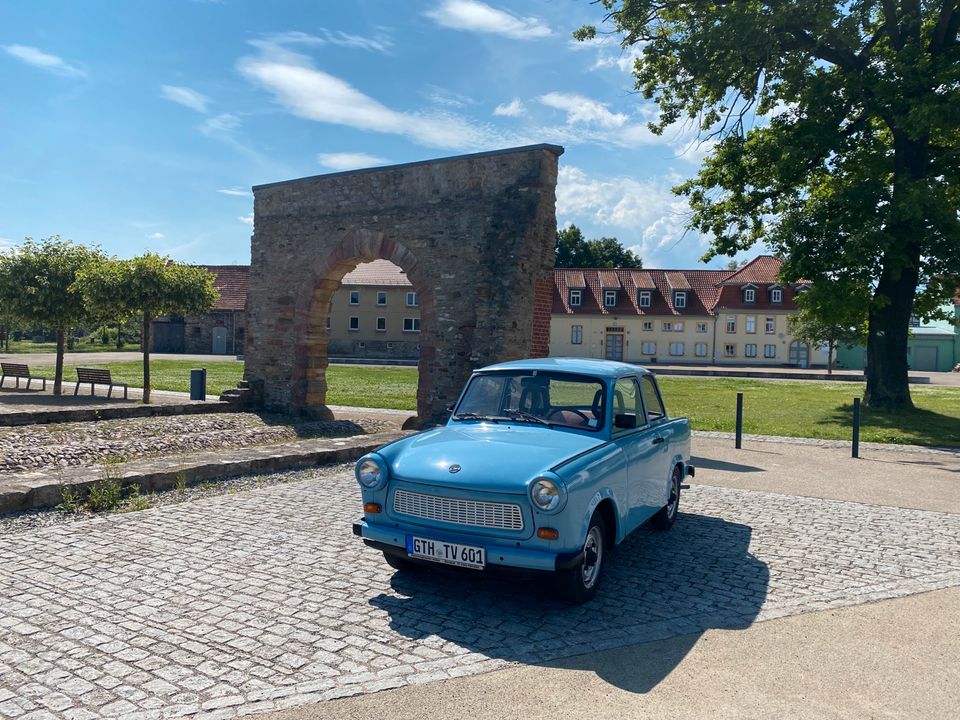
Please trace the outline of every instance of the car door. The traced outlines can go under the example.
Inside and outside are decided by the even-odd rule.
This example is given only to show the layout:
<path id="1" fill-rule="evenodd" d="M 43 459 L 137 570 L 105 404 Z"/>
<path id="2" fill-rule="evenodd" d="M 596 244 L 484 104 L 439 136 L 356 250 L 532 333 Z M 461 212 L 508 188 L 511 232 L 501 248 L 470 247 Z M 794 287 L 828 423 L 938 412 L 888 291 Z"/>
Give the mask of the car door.
<path id="1" fill-rule="evenodd" d="M 620 447 L 626 459 L 628 498 L 629 507 L 625 509 L 625 531 L 629 532 L 650 517 L 661 505 L 655 505 L 658 499 L 654 467 L 662 442 L 655 442 L 655 435 L 651 433 L 642 401 L 641 387 L 636 377 L 631 376 L 618 379 L 614 387 L 612 402 L 613 441 Z M 629 419 L 632 415 L 635 423 L 633 427 L 617 427 L 630 423 L 616 420 L 618 416 Z"/>
<path id="2" fill-rule="evenodd" d="M 670 481 L 671 444 L 669 428 L 667 427 L 668 419 L 657 385 L 652 375 L 642 375 L 639 380 L 641 397 L 644 409 L 650 441 L 655 449 L 646 466 L 648 471 L 649 495 L 656 509 L 665 505 L 669 499 Z"/>

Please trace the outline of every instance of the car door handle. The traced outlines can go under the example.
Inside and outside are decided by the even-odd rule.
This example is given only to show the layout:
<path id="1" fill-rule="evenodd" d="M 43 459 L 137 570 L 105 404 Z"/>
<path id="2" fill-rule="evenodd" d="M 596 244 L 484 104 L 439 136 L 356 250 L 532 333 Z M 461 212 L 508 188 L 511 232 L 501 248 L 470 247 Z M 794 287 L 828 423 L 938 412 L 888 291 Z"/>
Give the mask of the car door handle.
<path id="1" fill-rule="evenodd" d="M 661 436 L 660 436 L 653 438 L 652 444 L 660 444 L 664 442 L 665 442 L 665 438 Z"/>

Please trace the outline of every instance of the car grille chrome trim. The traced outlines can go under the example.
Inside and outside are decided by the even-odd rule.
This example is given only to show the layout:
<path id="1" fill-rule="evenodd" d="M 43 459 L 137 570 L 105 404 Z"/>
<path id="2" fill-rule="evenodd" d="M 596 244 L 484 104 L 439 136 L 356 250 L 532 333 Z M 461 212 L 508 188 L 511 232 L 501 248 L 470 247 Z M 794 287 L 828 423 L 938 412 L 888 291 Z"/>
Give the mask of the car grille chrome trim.
<path id="1" fill-rule="evenodd" d="M 393 510 L 400 514 L 426 519 L 468 526 L 518 531 L 524 528 L 523 514 L 519 505 L 506 503 L 462 499 L 430 495 L 398 489 L 393 494 Z"/>

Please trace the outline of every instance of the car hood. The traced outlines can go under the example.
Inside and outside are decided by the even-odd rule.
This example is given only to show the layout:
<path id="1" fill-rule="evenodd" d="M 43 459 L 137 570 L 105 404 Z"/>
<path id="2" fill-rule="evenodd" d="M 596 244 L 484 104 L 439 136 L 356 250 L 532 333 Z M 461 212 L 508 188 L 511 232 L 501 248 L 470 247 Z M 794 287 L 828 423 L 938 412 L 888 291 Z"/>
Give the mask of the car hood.
<path id="1" fill-rule="evenodd" d="M 603 439 L 536 425 L 507 423 L 462 422 L 426 432 L 386 448 L 382 454 L 389 463 L 392 476 L 408 481 L 429 483 L 453 488 L 468 487 L 491 492 L 524 493 L 527 483 L 539 474 L 568 458 L 603 444 Z M 460 471 L 451 473 L 450 467 L 460 465 Z"/>

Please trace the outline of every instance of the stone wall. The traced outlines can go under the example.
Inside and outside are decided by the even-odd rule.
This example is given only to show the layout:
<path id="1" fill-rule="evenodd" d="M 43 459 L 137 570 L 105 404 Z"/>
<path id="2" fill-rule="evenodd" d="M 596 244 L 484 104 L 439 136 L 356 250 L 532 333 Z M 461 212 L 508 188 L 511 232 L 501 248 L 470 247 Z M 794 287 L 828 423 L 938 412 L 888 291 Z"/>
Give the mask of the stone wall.
<path id="1" fill-rule="evenodd" d="M 200 316 L 187 316 L 184 321 L 184 352 L 190 354 L 210 354 L 216 352 L 214 344 L 214 328 L 222 328 L 225 335 L 224 350 L 223 354 L 228 355 L 244 354 L 245 317 L 243 311 L 212 311 Z"/>
<path id="2" fill-rule="evenodd" d="M 265 406 L 326 416 L 327 319 L 331 299 L 343 276 L 361 262 L 384 257 L 402 268 L 418 293 L 421 321 L 417 414 L 423 419 L 437 418 L 458 395 L 472 369 L 498 361 L 547 354 L 544 329 L 549 333 L 549 307 L 540 296 L 552 276 L 556 227 L 555 189 L 560 146 L 540 145 L 397 166 L 334 174 L 254 187 L 255 215 L 248 303 L 246 380 L 262 384 Z"/>

